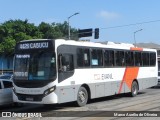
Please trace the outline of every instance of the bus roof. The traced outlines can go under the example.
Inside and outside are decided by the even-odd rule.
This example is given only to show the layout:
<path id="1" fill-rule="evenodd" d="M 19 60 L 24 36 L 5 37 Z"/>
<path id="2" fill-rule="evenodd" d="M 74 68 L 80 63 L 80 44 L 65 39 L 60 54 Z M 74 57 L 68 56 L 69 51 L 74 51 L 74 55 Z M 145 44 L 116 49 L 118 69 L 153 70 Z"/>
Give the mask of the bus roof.
<path id="1" fill-rule="evenodd" d="M 142 48 L 136 47 L 132 44 L 126 43 L 117 43 L 109 41 L 99 42 L 83 41 L 68 40 L 62 39 L 32 39 L 28 40 L 24 40 L 19 42 L 26 42 L 39 41 L 52 40 L 57 42 L 58 44 L 59 45 L 64 44 L 71 45 L 84 46 L 88 46 L 93 47 L 91 46 L 96 47 L 104 47 L 104 49 L 107 45 L 107 48 L 111 48 L 122 49 L 131 49 L 132 47 L 132 50 L 140 50 L 142 49 L 146 51 L 153 51 L 151 50 L 155 51 L 157 49 L 146 48 Z M 136 49 L 133 49 L 134 48 Z"/>
<path id="2" fill-rule="evenodd" d="M 64 44 L 71 45 L 84 46 L 88 47 L 86 46 L 93 47 L 98 47 L 107 48 L 105 47 L 109 48 L 122 49 L 127 49 L 141 51 L 141 50 L 148 51 L 156 51 L 156 49 L 146 48 L 135 47 L 133 44 L 123 43 L 116 43 L 108 41 L 104 42 L 97 42 L 83 41 L 68 40 L 60 39 L 56 39 L 56 41 L 58 44 L 59 45 Z"/>

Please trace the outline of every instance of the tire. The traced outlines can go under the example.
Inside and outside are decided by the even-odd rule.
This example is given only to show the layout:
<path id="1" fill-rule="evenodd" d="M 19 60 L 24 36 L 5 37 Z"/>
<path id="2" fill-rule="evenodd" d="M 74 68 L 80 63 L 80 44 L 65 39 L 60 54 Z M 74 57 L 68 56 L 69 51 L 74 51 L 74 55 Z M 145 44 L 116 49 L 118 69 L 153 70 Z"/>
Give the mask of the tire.
<path id="1" fill-rule="evenodd" d="M 133 81 L 131 91 L 131 96 L 134 97 L 138 94 L 138 85 L 136 81 Z"/>
<path id="2" fill-rule="evenodd" d="M 86 89 L 87 88 L 81 87 L 80 87 L 77 94 L 77 101 L 76 102 L 77 106 L 82 107 L 80 106 L 85 106 L 87 104 L 88 98 L 88 93 Z"/>

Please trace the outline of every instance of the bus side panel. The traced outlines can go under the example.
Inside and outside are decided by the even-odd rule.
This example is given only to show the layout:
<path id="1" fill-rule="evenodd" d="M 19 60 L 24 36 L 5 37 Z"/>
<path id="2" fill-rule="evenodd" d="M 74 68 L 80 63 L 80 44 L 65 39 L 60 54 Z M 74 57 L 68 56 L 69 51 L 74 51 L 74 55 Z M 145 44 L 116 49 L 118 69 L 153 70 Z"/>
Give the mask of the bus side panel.
<path id="1" fill-rule="evenodd" d="M 106 82 L 105 85 L 105 96 L 113 95 L 112 90 L 111 82 Z"/>
<path id="2" fill-rule="evenodd" d="M 147 67 L 141 67 L 139 71 L 138 77 L 137 78 L 139 86 L 139 90 L 141 90 L 147 88 L 152 87 L 158 84 L 157 73 L 157 67 L 149 67 L 151 68 Z"/>
<path id="3" fill-rule="evenodd" d="M 123 92 L 126 93 L 131 92 L 131 90 L 125 82 L 124 87 L 125 91 Z"/>
<path id="4" fill-rule="evenodd" d="M 118 94 L 118 93 L 120 86 L 121 81 L 119 80 L 120 81 L 115 81 L 96 83 L 89 84 L 91 92 L 91 98 L 94 99 L 92 98 L 97 98 L 107 96 Z M 125 85 L 123 85 L 121 93 L 124 93 L 125 91 Z"/>
<path id="5" fill-rule="evenodd" d="M 63 103 L 73 101 L 75 100 L 75 86 L 64 86 L 66 87 L 62 86 L 60 87 L 58 87 L 59 94 L 58 103 Z"/>
<path id="6" fill-rule="evenodd" d="M 96 84 L 95 89 L 96 90 L 95 93 L 95 98 L 107 96 L 118 94 L 119 94 L 119 90 L 121 85 L 121 81 L 123 80 L 119 80 L 117 81 L 104 82 L 102 83 Z M 120 94 L 121 93 L 130 92 L 130 90 L 127 85 L 123 84 L 122 87 Z"/>
<path id="7" fill-rule="evenodd" d="M 151 87 L 157 85 L 158 80 L 157 79 L 156 77 L 151 77 L 147 78 L 143 78 L 139 79 L 138 78 L 139 90 L 143 90 L 143 89 Z"/>
<path id="8" fill-rule="evenodd" d="M 115 81 L 111 82 L 111 89 L 112 87 L 111 95 L 118 94 L 121 84 L 121 80 L 117 81 Z M 121 93 L 124 93 L 124 84 L 122 87 Z"/>
<path id="9" fill-rule="evenodd" d="M 105 84 L 103 83 L 98 83 L 100 84 L 96 84 L 95 87 L 95 93 L 97 98 L 100 97 L 106 96 L 105 95 Z"/>

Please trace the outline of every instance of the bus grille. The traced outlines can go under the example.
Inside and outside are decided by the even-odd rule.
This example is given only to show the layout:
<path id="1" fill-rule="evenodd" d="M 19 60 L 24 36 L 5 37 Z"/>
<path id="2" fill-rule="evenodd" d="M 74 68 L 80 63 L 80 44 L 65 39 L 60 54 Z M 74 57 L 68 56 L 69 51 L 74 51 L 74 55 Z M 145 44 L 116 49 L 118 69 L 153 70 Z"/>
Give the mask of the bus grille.
<path id="1" fill-rule="evenodd" d="M 37 95 L 33 95 L 21 94 L 17 93 L 17 96 L 19 100 L 26 101 L 42 101 L 43 95 L 44 94 Z"/>
<path id="2" fill-rule="evenodd" d="M 33 81 L 27 80 L 13 80 L 15 85 L 19 87 L 28 88 L 38 88 L 43 87 L 49 83 L 49 81 L 43 81 L 37 80 Z"/>

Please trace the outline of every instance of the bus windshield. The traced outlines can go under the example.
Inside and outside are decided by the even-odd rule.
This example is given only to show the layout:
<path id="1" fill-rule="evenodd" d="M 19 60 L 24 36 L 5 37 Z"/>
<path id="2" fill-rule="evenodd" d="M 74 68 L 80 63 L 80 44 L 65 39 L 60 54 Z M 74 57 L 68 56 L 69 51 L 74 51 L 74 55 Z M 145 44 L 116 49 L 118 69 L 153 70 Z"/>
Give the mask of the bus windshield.
<path id="1" fill-rule="evenodd" d="M 56 63 L 55 54 L 41 51 L 42 52 L 37 52 L 30 54 L 16 54 L 15 57 L 15 62 L 14 75 L 14 79 L 19 80 L 53 80 L 55 78 L 56 74 Z"/>

